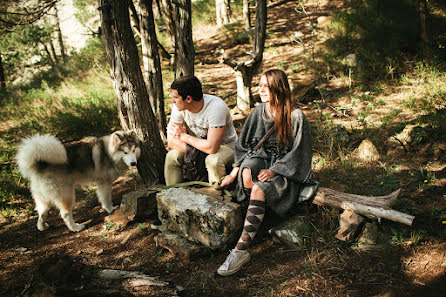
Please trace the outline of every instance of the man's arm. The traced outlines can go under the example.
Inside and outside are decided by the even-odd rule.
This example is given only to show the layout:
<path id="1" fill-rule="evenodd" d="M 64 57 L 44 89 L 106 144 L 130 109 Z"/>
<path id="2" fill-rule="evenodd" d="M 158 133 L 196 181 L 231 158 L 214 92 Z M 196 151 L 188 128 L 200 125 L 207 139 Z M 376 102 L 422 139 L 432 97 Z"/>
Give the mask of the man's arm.
<path id="1" fill-rule="evenodd" d="M 225 127 L 210 127 L 208 131 L 207 138 L 203 139 L 195 137 L 186 133 L 185 128 L 177 126 L 173 128 L 175 132 L 172 133 L 173 137 L 168 138 L 168 145 L 170 148 L 185 152 L 186 148 L 186 143 L 194 147 L 199 150 L 204 152 L 208 154 L 215 154 L 219 150 L 224 133 Z"/>

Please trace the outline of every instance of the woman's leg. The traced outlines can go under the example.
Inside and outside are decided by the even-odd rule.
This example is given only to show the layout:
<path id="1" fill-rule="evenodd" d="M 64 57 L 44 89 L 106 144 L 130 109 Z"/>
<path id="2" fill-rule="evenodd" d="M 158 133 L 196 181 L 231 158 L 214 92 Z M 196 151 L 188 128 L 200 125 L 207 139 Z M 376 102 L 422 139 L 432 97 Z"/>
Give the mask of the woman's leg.
<path id="1" fill-rule="evenodd" d="M 264 195 L 262 190 L 252 182 L 252 178 L 250 169 L 244 168 L 242 172 L 243 180 L 245 188 L 251 189 L 251 193 L 248 208 L 246 214 L 243 230 L 238 242 L 235 248 L 238 250 L 247 250 L 252 242 L 260 227 L 264 217 L 266 204 Z"/>
<path id="2" fill-rule="evenodd" d="M 224 276 L 234 274 L 246 263 L 250 260 L 250 255 L 247 250 L 259 229 L 263 220 L 265 212 L 265 198 L 261 189 L 252 182 L 251 172 L 249 168 L 244 168 L 242 172 L 243 183 L 246 188 L 251 189 L 251 193 L 249 203 L 241 236 L 235 248 L 230 253 L 223 264 L 219 268 L 217 273 Z"/>

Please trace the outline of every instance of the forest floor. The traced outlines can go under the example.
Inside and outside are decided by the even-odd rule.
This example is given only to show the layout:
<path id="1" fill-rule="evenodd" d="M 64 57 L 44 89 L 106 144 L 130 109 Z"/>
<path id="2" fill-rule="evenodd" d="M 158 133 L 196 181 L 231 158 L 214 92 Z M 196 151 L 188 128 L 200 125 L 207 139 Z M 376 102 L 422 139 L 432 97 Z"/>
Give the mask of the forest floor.
<path id="1" fill-rule="evenodd" d="M 274 242 L 265 227 L 254 243 L 251 262 L 234 276 L 220 277 L 215 271 L 227 256 L 227 251 L 215 252 L 186 261 L 157 246 L 154 238 L 160 232 L 147 227 L 156 219 L 154 214 L 142 222 L 131 223 L 123 229 L 103 221 L 107 214 L 99 207 L 92 188 L 78 190 L 74 217 L 77 222 L 86 222 L 87 228 L 77 234 L 69 231 L 55 210 L 51 212 L 49 219 L 51 228 L 43 233 L 36 229 L 37 214 L 0 220 L 0 296 L 85 296 L 89 281 L 84 274 L 76 276 L 68 268 L 53 273 L 58 282 L 52 282 L 48 267 L 68 256 L 72 259 L 70 267 L 82 267 L 82 273 L 104 268 L 139 271 L 175 286 L 180 296 L 429 296 L 446 296 L 446 244 L 444 235 L 446 202 L 444 190 L 446 186 L 446 162 L 444 157 L 437 158 L 417 150 L 394 156 L 407 174 L 426 166 L 437 175 L 435 182 L 440 191 L 421 191 L 418 185 L 402 175 L 396 186 L 404 188 L 397 205 L 400 209 L 413 204 L 417 216 L 414 226 L 401 229 L 400 224 L 383 220 L 379 230 L 389 236 L 389 244 L 384 248 L 367 251 L 357 250 L 354 242 L 342 242 L 335 239 L 338 211 L 314 206 L 306 209 L 306 214 L 316 229 L 309 245 L 301 249 L 291 249 Z M 271 7 L 265 51 L 263 69 L 279 67 L 286 70 L 293 87 L 310 84 L 315 78 L 307 63 L 308 51 L 294 41 L 293 32 L 302 32 L 302 39 L 312 38 L 307 18 L 302 18 L 295 10 L 299 1 L 289 1 Z M 226 56 L 248 59 L 242 50 L 248 46 L 236 44 L 225 34 L 213 27 L 196 32 L 197 39 L 196 74 L 202 81 L 205 92 L 223 97 L 234 108 L 236 89 L 235 78 L 229 66 L 218 63 L 222 47 Z M 348 127 L 361 127 L 356 118 L 363 106 L 352 109 L 349 117 L 342 117 L 330 107 L 343 106 L 349 103 L 347 79 L 328 81 L 325 86 L 328 93 L 323 112 L 332 116 L 334 120 Z M 327 176 L 315 169 L 316 178 L 320 180 L 322 186 L 344 191 L 373 187 L 368 176 L 359 176 L 345 184 L 342 170 L 332 172 L 333 176 Z M 116 181 L 113 190 L 114 203 L 119 205 L 122 194 L 142 187 L 140 179 L 130 175 Z M 388 85 L 381 96 L 388 104 L 373 113 L 390 113 L 399 103 L 398 87 Z M 306 6 L 308 11 L 315 11 L 310 17 L 314 20 L 322 16 L 328 16 L 332 5 L 342 5 L 343 1 L 318 1 L 319 7 Z M 128 292 L 128 296 L 169 296 L 169 292 L 155 287 L 139 292 Z M 319 110 L 310 105 L 301 107 L 313 126 L 318 124 Z M 98 290 L 87 296 L 125 296 L 114 291 Z M 433 224 L 439 233 L 422 233 L 427 224 Z M 244 115 L 235 114 L 238 129 L 242 126 Z M 380 163 L 374 163 L 357 173 L 372 171 Z M 412 242 L 400 239 L 407 233 L 413 234 Z M 415 115 L 408 111 L 404 115 L 409 122 Z M 257 90 L 258 77 L 254 77 L 253 92 Z M 58 284 L 68 282 L 64 292 Z"/>

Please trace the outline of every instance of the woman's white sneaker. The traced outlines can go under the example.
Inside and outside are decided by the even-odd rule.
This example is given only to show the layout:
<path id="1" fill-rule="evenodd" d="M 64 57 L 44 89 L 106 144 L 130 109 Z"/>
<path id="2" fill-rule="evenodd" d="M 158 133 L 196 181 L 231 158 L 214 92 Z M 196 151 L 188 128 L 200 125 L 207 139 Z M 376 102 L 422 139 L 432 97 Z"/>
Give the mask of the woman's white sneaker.
<path id="1" fill-rule="evenodd" d="M 246 250 L 241 250 L 233 249 L 227 257 L 224 263 L 218 268 L 217 272 L 219 275 L 226 276 L 231 275 L 235 273 L 240 270 L 243 265 L 247 263 L 250 259 L 250 253 Z"/>

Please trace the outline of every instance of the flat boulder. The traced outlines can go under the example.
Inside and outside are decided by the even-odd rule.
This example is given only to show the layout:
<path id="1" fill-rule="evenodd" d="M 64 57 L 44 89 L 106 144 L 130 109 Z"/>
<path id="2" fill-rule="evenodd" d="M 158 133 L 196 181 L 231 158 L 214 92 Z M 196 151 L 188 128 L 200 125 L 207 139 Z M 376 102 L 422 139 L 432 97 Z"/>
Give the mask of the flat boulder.
<path id="1" fill-rule="evenodd" d="M 200 193 L 195 190 L 186 188 L 170 188 L 160 192 L 156 195 L 158 211 L 158 216 L 162 223 L 163 229 L 173 232 L 183 237 L 192 242 L 201 244 L 212 250 L 221 250 L 226 249 L 233 245 L 240 235 L 240 232 L 243 225 L 242 209 L 239 204 L 228 201 L 217 195 L 208 193 L 204 191 Z"/>

